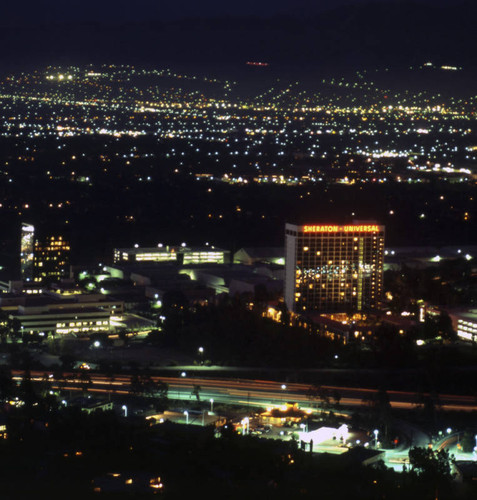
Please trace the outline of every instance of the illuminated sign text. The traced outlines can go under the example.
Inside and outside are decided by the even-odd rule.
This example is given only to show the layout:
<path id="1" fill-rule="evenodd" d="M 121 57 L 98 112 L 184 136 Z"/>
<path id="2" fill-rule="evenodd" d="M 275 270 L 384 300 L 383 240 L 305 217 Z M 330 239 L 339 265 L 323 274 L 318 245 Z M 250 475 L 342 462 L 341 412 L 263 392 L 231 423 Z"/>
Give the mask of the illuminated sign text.
<path id="1" fill-rule="evenodd" d="M 379 225 L 347 225 L 343 226 L 335 225 L 304 225 L 304 233 L 326 233 L 349 232 L 379 232 Z"/>

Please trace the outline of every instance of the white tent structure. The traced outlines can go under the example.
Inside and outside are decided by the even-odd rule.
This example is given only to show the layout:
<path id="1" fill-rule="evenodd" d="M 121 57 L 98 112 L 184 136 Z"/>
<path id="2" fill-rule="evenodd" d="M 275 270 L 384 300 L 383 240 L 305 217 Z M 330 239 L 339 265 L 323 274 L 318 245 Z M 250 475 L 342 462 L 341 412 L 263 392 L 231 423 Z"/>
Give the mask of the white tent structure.
<path id="1" fill-rule="evenodd" d="M 349 434 L 347 425 L 344 424 L 338 428 L 326 427 L 322 427 L 313 431 L 309 432 L 299 432 L 298 434 L 299 440 L 309 444 L 312 440 L 314 445 L 322 443 L 329 440 L 335 439 L 339 441 L 342 440 L 344 444 L 348 438 Z"/>

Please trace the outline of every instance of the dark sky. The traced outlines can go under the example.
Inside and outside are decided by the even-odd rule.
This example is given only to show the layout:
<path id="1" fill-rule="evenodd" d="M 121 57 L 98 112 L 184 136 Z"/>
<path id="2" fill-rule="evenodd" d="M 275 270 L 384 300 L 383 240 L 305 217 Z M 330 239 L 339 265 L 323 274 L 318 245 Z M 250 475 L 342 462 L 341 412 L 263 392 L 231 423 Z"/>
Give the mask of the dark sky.
<path id="1" fill-rule="evenodd" d="M 144 20 L 150 19 L 159 20 L 169 20 L 174 18 L 199 16 L 204 17 L 249 15 L 264 16 L 283 14 L 305 15 L 345 4 L 350 5 L 356 4 L 369 3 L 369 0 L 22 0 L 15 2 L 5 1 L 0 4 L 0 23 L 42 22 L 49 21 L 111 21 Z M 457 3 L 450 0 L 413 0 L 417 3 L 428 3 L 434 5 Z M 375 3 L 382 3 L 399 2 L 399 0 L 374 0 Z"/>
<path id="2" fill-rule="evenodd" d="M 451 64 L 477 64 L 475 19 L 477 15 L 476 0 L 30 0 L 0 1 L 0 45 L 2 52 L 0 67 L 8 68 L 29 65 L 105 62 L 153 64 L 175 62 L 227 62 L 249 60 L 265 60 L 274 64 L 284 63 L 363 67 L 367 65 L 409 64 L 434 59 Z M 232 19 L 246 16 L 273 19 Z M 192 19 L 177 23 L 169 22 L 181 18 Z M 204 21 L 196 18 L 219 18 L 211 21 Z M 353 8 L 339 8 L 347 5 Z"/>

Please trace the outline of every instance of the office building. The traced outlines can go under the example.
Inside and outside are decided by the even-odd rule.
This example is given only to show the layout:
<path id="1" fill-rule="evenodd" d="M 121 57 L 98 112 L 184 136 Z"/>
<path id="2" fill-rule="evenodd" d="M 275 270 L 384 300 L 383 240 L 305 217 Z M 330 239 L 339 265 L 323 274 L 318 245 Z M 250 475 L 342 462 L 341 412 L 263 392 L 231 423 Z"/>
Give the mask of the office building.
<path id="1" fill-rule="evenodd" d="M 20 255 L 20 259 L 21 275 L 23 280 L 29 281 L 33 279 L 33 270 L 34 248 L 34 226 L 27 223 L 23 223 L 21 228 Z"/>
<path id="2" fill-rule="evenodd" d="M 199 264 L 222 264 L 228 262 L 229 252 L 212 246 L 196 247 L 188 247 L 184 245 L 180 246 L 161 246 L 149 248 L 143 248 L 139 247 L 114 249 L 114 263 L 131 262 L 137 263 L 142 262 L 169 262 L 176 263 L 180 265 Z"/>
<path id="3" fill-rule="evenodd" d="M 17 320 L 21 334 L 40 333 L 46 335 L 50 333 L 57 335 L 66 334 L 78 334 L 96 332 L 109 332 L 111 328 L 110 322 L 111 318 L 111 312 L 106 309 L 92 307 L 78 306 L 77 304 L 73 304 L 68 307 L 58 308 L 54 309 L 47 306 L 39 307 L 32 307 L 20 306 L 16 312 L 9 315 L 9 320 Z"/>
<path id="4" fill-rule="evenodd" d="M 477 340 L 477 309 L 468 309 L 470 310 L 454 311 L 450 312 L 449 315 L 452 320 L 452 324 L 453 328 L 456 332 L 459 339 L 463 341 L 469 341 L 475 343 Z"/>
<path id="5" fill-rule="evenodd" d="M 319 224 L 298 225 L 286 224 L 285 233 L 285 302 L 289 311 L 299 314 L 305 314 L 313 312 L 358 312 L 376 308 L 381 297 L 383 284 L 384 246 L 384 226 L 367 222 L 348 225 Z"/>
<path id="6" fill-rule="evenodd" d="M 21 249 L 20 253 L 21 269 L 21 276 L 24 281 L 44 282 L 46 280 L 57 280 L 69 276 L 69 265 L 70 245 L 64 236 L 60 235 L 42 234 L 38 234 L 33 225 L 24 223 L 23 222 L 21 232 Z"/>

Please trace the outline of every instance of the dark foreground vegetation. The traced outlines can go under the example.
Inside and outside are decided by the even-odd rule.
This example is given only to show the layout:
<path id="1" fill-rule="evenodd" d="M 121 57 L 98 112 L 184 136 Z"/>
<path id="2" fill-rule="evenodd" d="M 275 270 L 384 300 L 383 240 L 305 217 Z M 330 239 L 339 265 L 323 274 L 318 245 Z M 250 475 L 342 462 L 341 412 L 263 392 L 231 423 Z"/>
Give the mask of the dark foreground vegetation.
<path id="1" fill-rule="evenodd" d="M 77 409 L 69 408 L 44 416 L 30 408 L 12 411 L 8 417 L 12 431 L 8 439 L 0 443 L 0 478 L 2 482 L 2 497 L 7 499 L 48 498 L 131 498 L 131 494 L 145 499 L 153 494 L 143 478 L 160 478 L 163 498 L 179 499 L 198 495 L 213 499 L 270 498 L 314 498 L 331 499 L 342 498 L 365 499 L 376 498 L 399 499 L 403 498 L 418 499 L 434 498 L 437 490 L 440 498 L 470 498 L 471 491 L 464 486 L 456 488 L 451 482 L 451 472 L 447 453 L 435 453 L 414 449 L 411 470 L 402 474 L 387 469 L 381 464 L 371 467 L 360 466 L 359 453 L 336 456 L 324 454 L 316 456 L 297 449 L 296 443 L 239 436 L 229 426 L 218 431 L 213 427 L 199 427 L 167 423 L 150 426 L 143 421 L 125 419 L 110 411 L 88 415 Z M 114 475 L 124 479 L 113 488 L 105 479 Z M 102 494 L 93 490 L 102 484 Z"/>

